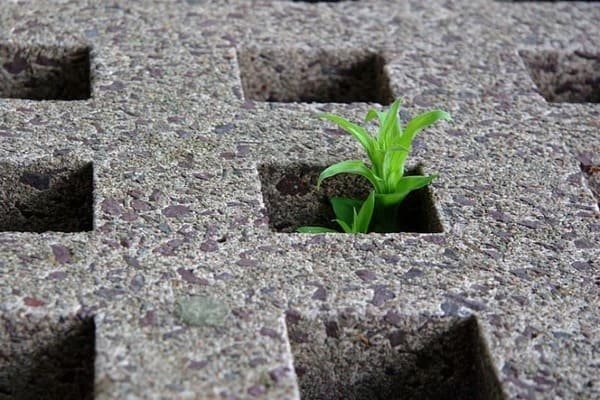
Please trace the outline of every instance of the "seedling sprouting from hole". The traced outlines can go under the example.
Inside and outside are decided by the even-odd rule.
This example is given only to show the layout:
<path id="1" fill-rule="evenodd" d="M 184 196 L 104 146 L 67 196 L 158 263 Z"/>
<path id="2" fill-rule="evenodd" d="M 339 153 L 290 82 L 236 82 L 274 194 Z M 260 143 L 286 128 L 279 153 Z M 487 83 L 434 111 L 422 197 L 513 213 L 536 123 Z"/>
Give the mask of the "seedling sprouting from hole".
<path id="1" fill-rule="evenodd" d="M 387 112 L 370 109 L 365 118 L 365 122 L 375 120 L 379 126 L 376 135 L 372 136 L 366 129 L 339 116 L 327 113 L 321 118 L 335 123 L 344 130 L 349 133 L 360 143 L 367 154 L 371 166 L 360 160 L 345 160 L 330 166 L 320 173 L 318 187 L 324 180 L 339 174 L 355 174 L 366 178 L 374 188 L 366 201 L 339 197 L 334 197 L 330 199 L 336 216 L 335 220 L 346 233 L 393 232 L 397 223 L 397 213 L 399 204 L 413 191 L 425 187 L 435 179 L 438 175 L 416 176 L 405 176 L 405 163 L 412 148 L 412 142 L 420 131 L 440 120 L 452 121 L 450 116 L 446 111 L 436 110 L 423 113 L 412 119 L 403 128 L 398 117 L 401 100 L 397 99 Z M 337 232 L 328 228 L 316 227 L 301 227 L 297 231 L 313 233 Z"/>
<path id="2" fill-rule="evenodd" d="M 336 197 L 330 199 L 336 216 L 335 220 L 341 227 L 345 233 L 368 233 L 375 205 L 375 192 L 373 190 L 364 202 L 352 199 Z M 301 227 L 297 230 L 302 233 L 326 233 L 337 232 L 335 230 L 323 227 Z M 357 209 L 361 210 L 357 212 Z"/>

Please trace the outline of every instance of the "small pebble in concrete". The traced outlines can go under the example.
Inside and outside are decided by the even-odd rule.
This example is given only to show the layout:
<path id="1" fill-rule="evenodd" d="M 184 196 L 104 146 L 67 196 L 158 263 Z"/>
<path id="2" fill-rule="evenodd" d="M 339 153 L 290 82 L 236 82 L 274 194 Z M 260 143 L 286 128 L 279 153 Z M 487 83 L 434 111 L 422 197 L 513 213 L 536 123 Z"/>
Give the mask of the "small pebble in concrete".
<path id="1" fill-rule="evenodd" d="M 222 325 L 226 317 L 229 313 L 229 309 L 221 302 L 211 298 L 202 296 L 192 296 L 179 299 L 176 305 L 176 315 L 186 324 L 192 326 L 217 326 Z"/>

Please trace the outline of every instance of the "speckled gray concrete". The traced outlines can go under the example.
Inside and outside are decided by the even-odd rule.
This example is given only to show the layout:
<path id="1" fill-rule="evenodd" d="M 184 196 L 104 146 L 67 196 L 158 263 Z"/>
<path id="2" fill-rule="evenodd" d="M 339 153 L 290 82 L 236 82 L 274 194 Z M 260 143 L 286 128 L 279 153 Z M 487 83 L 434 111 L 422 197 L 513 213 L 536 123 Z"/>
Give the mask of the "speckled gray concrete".
<path id="1" fill-rule="evenodd" d="M 0 162 L 4 171 L 29 165 L 94 165 L 94 229 L 77 233 L 0 231 L 0 398 L 35 397 L 35 384 L 26 389 L 10 383 L 12 373 L 30 368 L 29 348 L 76 348 L 94 361 L 93 386 L 81 382 L 89 373 L 65 383 L 69 397 L 55 383 L 56 398 L 196 398 L 200 399 L 419 398 L 600 399 L 599 218 L 597 203 L 580 168 L 583 159 L 588 170 L 600 165 L 600 109 L 593 103 L 546 103 L 517 50 L 599 53 L 600 49 L 600 4 L 592 2 L 378 1 L 311 3 L 284 1 L 15 1 L 0 4 L 0 45 L 91 47 L 91 99 L 70 101 L 0 98 Z M 261 102 L 244 99 L 237 51 L 256 49 L 366 49 L 384 56 L 393 97 L 404 96 L 407 115 L 435 107 L 450 111 L 456 122 L 429 128 L 417 142 L 411 164 L 423 163 L 425 171 L 441 173 L 431 188 L 445 232 L 436 234 L 307 235 L 271 232 L 260 188 L 278 183 L 260 181 L 259 164 L 289 165 L 300 162 L 320 166 L 361 154 L 353 141 L 314 117 L 325 109 L 358 120 L 372 105 L 366 103 L 322 104 Z M 209 320 L 182 315 L 180 303 L 190 297 L 214 310 Z M 80 325 L 84 333 L 69 340 L 70 324 Z M 47 185 L 45 178 L 31 174 L 29 186 Z M 13 188 L 4 182 L 0 188 L 4 201 Z M 44 383 L 31 366 L 31 382 Z M 95 344 L 95 360 L 88 347 Z M 280 63 L 295 63 L 287 56 Z"/>

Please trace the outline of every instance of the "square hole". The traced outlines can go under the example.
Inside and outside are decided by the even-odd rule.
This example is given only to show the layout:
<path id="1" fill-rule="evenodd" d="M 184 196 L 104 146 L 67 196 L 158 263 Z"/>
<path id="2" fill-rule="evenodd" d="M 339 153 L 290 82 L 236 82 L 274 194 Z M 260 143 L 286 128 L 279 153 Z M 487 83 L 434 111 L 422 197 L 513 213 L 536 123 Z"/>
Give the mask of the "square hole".
<path id="1" fill-rule="evenodd" d="M 588 103 L 600 103 L 600 52 L 594 53 L 589 53 L 577 51 L 570 53 L 551 51 L 524 51 L 518 51 L 530 72 L 532 79 L 545 99 L 549 102 Z"/>
<path id="2" fill-rule="evenodd" d="M 11 44 L 0 44 L 0 98 L 12 98 L 38 100 L 81 100 L 90 98 L 91 94 L 90 73 L 90 49 L 86 47 L 74 48 L 67 48 L 55 46 L 46 46 L 21 47 Z"/>
<path id="3" fill-rule="evenodd" d="M 335 400 L 401 400 L 497 400 L 505 397 L 475 317 L 460 319 L 437 318 L 426 321 L 402 321 L 400 329 L 381 321 L 345 315 L 332 319 L 294 319 L 292 325 L 288 320 L 288 331 L 302 400 L 322 399 Z"/>
<path id="4" fill-rule="evenodd" d="M 355 175 L 339 175 L 322 182 L 321 189 L 317 190 L 317 182 L 319 174 L 327 167 L 300 164 L 284 165 L 272 165 L 266 164 L 259 166 L 259 174 L 262 186 L 262 193 L 269 219 L 269 225 L 272 230 L 278 232 L 293 232 L 300 226 L 321 226 L 339 230 L 338 224 L 332 221 L 335 217 L 328 198 L 337 196 L 360 199 L 365 199 L 372 188 L 366 179 Z M 425 187 L 410 194 L 399 206 L 397 223 L 392 232 L 438 233 L 443 231 L 430 189 Z M 423 173 L 420 166 L 406 171 L 406 175 L 419 175 Z"/>
<path id="5" fill-rule="evenodd" d="M 63 232 L 72 232 L 91 231 L 93 227 L 93 167 L 91 163 L 82 163 L 76 164 L 59 161 L 52 164 L 41 161 L 24 167 L 0 162 L 0 231 L 31 232 L 39 233 L 48 231 Z"/>
<path id="6" fill-rule="evenodd" d="M 590 188 L 595 197 L 598 202 L 600 208 L 600 165 L 595 165 L 591 163 L 581 163 L 580 166 L 586 177 Z"/>
<path id="7" fill-rule="evenodd" d="M 0 398 L 15 399 L 83 400 L 94 399 L 95 326 L 93 318 L 71 317 L 57 320 L 33 322 L 29 320 L 14 320 L 0 315 L 0 379 Z"/>
<path id="8" fill-rule="evenodd" d="M 307 102 L 330 103 L 374 102 L 386 105 L 392 103 L 392 95 L 387 74 L 384 69 L 385 61 L 381 55 L 372 52 L 355 50 L 291 49 L 278 48 L 273 49 L 246 48 L 238 52 L 242 84 L 246 99 L 265 102 Z"/>

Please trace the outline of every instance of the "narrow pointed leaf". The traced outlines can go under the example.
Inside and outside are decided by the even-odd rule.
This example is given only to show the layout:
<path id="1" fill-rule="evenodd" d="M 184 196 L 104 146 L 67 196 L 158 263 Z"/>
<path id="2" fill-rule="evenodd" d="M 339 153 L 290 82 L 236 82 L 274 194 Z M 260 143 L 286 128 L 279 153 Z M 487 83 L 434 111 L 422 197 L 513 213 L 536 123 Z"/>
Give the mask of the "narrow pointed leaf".
<path id="1" fill-rule="evenodd" d="M 388 111 L 386 115 L 385 119 L 380 128 L 378 135 L 377 140 L 380 145 L 384 150 L 388 148 L 390 142 L 393 137 L 395 132 L 397 132 L 398 118 L 398 113 L 401 102 L 401 99 L 397 99 L 392 105 Z"/>
<path id="2" fill-rule="evenodd" d="M 363 147 L 369 156 L 373 150 L 374 146 L 374 139 L 371 137 L 366 129 L 343 118 L 333 114 L 326 113 L 322 115 L 322 118 L 330 121 L 336 123 L 340 127 L 357 139 Z"/>
<path id="3" fill-rule="evenodd" d="M 358 222 L 357 214 L 357 210 L 355 209 L 353 209 L 353 220 L 351 226 L 351 232 L 354 233 L 358 233 L 357 228 L 357 220 Z"/>
<path id="4" fill-rule="evenodd" d="M 408 148 L 396 147 L 386 151 L 383 166 L 383 170 L 382 174 L 384 177 L 387 191 L 393 191 L 396 185 L 404 173 L 404 165 L 409 153 Z"/>
<path id="5" fill-rule="evenodd" d="M 426 186 L 432 182 L 438 175 L 430 175 L 428 176 L 406 176 L 401 179 L 396 187 L 396 192 L 406 192 L 408 193 L 414 190 L 416 190 Z"/>
<path id="6" fill-rule="evenodd" d="M 372 166 L 373 173 L 379 177 L 383 177 L 383 166 L 385 154 L 385 151 L 381 149 L 376 142 L 376 147 L 372 154 L 369 158 Z"/>
<path id="7" fill-rule="evenodd" d="M 332 197 L 330 199 L 336 218 L 345 222 L 350 226 L 353 222 L 354 214 L 354 210 L 360 208 L 362 203 L 360 200 L 340 197 Z"/>
<path id="8" fill-rule="evenodd" d="M 313 226 L 303 226 L 305 227 L 301 227 L 297 228 L 297 232 L 302 233 L 340 233 L 337 231 L 329 228 Z"/>
<path id="9" fill-rule="evenodd" d="M 438 175 L 433 175 L 429 176 L 406 176 L 400 179 L 395 191 L 393 193 L 377 194 L 376 197 L 376 201 L 378 205 L 386 207 L 398 204 L 402 202 L 410 192 L 426 186 L 434 180 Z"/>
<path id="10" fill-rule="evenodd" d="M 377 118 L 380 126 L 384 123 L 387 113 L 388 112 L 383 111 L 379 111 L 374 109 L 370 109 L 367 113 L 365 117 L 365 122 L 369 122 L 376 118 Z"/>
<path id="11" fill-rule="evenodd" d="M 342 228 L 345 233 L 353 233 L 351 226 L 350 226 L 344 221 L 337 219 L 334 221 L 337 222 Z"/>
<path id="12" fill-rule="evenodd" d="M 445 120 L 452 121 L 450 114 L 441 110 L 436 110 L 424 113 L 410 120 L 405 128 L 400 141 L 399 144 L 405 147 L 410 147 L 417 134 L 423 129 L 440 120 Z"/>
<path id="13" fill-rule="evenodd" d="M 361 208 L 359 213 L 356 215 L 354 223 L 355 225 L 355 232 L 360 233 L 368 233 L 369 226 L 372 218 L 373 212 L 375 205 L 375 192 L 371 191 L 370 195 L 368 197 L 364 202 Z"/>
<path id="14" fill-rule="evenodd" d="M 398 204 L 402 202 L 408 193 L 389 193 L 385 194 L 377 194 L 376 199 L 377 207 L 386 207 Z"/>
<path id="15" fill-rule="evenodd" d="M 326 179 L 342 173 L 354 174 L 362 176 L 370 181 L 374 188 L 380 189 L 382 184 L 381 179 L 374 174 L 373 171 L 366 166 L 363 161 L 357 160 L 346 160 L 330 166 L 323 171 L 321 173 L 318 180 L 317 186 L 320 186 L 321 182 Z"/>
<path id="16" fill-rule="evenodd" d="M 370 109 L 367 113 L 365 117 L 365 122 L 369 122 L 378 117 L 378 111 L 374 109 Z"/>

